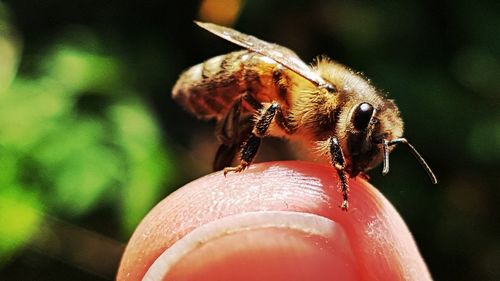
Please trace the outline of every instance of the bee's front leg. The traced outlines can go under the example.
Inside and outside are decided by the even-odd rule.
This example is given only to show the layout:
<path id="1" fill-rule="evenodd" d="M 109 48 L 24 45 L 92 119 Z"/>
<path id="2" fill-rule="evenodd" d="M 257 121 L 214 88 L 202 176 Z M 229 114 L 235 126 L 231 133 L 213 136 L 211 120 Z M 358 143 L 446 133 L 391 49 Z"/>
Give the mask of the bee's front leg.
<path id="1" fill-rule="evenodd" d="M 257 120 L 250 136 L 244 143 L 241 150 L 241 157 L 240 164 L 235 167 L 230 167 L 224 168 L 224 176 L 229 172 L 241 172 L 250 165 L 255 157 L 258 150 L 261 142 L 261 138 L 265 136 L 277 112 L 280 107 L 277 102 L 273 102 L 266 110 L 262 110 Z"/>
<path id="2" fill-rule="evenodd" d="M 333 136 L 330 140 L 330 155 L 331 163 L 337 171 L 339 178 L 341 186 L 341 190 L 343 197 L 343 201 L 340 207 L 342 210 L 347 211 L 348 207 L 348 194 L 349 188 L 347 180 L 347 176 L 345 170 L 345 159 L 341 147 L 337 138 Z"/>

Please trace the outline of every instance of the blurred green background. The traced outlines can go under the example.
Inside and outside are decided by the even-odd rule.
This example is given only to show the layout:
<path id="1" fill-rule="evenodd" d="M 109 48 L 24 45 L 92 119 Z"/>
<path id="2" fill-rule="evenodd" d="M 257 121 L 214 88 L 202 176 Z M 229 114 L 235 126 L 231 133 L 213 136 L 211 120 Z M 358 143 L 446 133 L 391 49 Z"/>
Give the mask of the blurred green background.
<path id="1" fill-rule="evenodd" d="M 37 1 L 18 0 L 0 2 L 0 280 L 113 280 L 126 240 L 140 220 L 156 202 L 183 184 L 208 173 L 216 147 L 212 123 L 199 122 L 170 100 L 171 88 L 182 70 L 213 56 L 238 48 L 196 27 L 191 20 L 198 19 L 233 26 L 237 29 L 294 49 L 307 63 L 320 54 L 327 54 L 334 59 L 366 74 L 376 86 L 396 99 L 406 123 L 406 135 L 421 151 L 438 176 L 441 184 L 432 186 L 412 156 L 402 148 L 391 155 L 391 174 L 382 179 L 379 168 L 371 172 L 372 181 L 390 200 L 405 218 L 435 280 L 500 280 L 500 221 L 499 217 L 500 115 L 500 1 L 262 1 L 125 1 L 59 0 Z M 284 152 L 275 148 L 276 141 L 266 140 L 266 160 L 291 158 Z"/>

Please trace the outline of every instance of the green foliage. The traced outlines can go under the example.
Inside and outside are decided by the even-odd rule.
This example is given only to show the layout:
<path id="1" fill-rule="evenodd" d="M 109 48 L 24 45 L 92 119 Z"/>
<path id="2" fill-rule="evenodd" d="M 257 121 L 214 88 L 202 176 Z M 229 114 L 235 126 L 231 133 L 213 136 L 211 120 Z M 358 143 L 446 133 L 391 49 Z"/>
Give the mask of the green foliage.
<path id="1" fill-rule="evenodd" d="M 0 225 L 0 261 L 5 260 L 37 233 L 45 212 L 61 217 L 78 218 L 98 208 L 113 206 L 119 210 L 124 231 L 129 233 L 164 192 L 163 187 L 174 175 L 171 155 L 166 151 L 158 126 L 133 87 L 127 80 L 123 65 L 118 58 L 107 55 L 94 47 L 76 46 L 68 41 L 63 40 L 55 45 L 38 63 L 40 71 L 34 79 L 20 75 L 0 93 Z M 0 82 L 7 83 L 16 67 L 17 59 L 10 53 L 0 52 L 2 60 L 9 64 L 0 64 Z M 0 36 L 0 49 L 10 46 L 8 38 Z"/>
<path id="2" fill-rule="evenodd" d="M 20 247 L 27 242 L 37 231 L 42 219 L 42 214 L 38 211 L 41 207 L 41 203 L 36 195 L 24 191 L 18 186 L 10 185 L 8 190 L 5 189 L 5 185 L 0 192 L 0 267 Z"/>
<path id="3" fill-rule="evenodd" d="M 171 179 L 173 176 L 174 164 L 168 159 L 172 159 L 171 154 L 158 144 L 159 133 L 156 126 L 151 122 L 150 117 L 144 114 L 145 110 L 134 103 L 116 105 L 109 109 L 111 118 L 114 122 L 117 133 L 117 144 L 124 149 L 125 157 L 129 160 L 127 179 L 123 182 L 124 190 L 121 194 L 122 213 L 122 220 L 127 231 L 130 233 L 156 200 L 161 192 L 158 188 L 165 179 Z"/>
<path id="4" fill-rule="evenodd" d="M 17 180 L 20 172 L 17 167 L 21 162 L 19 153 L 14 150 L 0 148 L 0 246 L 0 266 L 20 247 L 30 239 L 36 232 L 42 218 L 42 214 L 38 211 L 42 208 L 41 203 L 36 193 L 31 191 L 25 186 Z"/>

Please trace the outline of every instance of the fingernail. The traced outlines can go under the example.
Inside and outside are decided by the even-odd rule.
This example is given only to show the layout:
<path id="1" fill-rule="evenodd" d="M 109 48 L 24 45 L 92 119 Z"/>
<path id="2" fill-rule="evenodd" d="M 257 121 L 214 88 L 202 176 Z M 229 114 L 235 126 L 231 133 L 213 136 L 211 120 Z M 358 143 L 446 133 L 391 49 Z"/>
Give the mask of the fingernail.
<path id="1" fill-rule="evenodd" d="M 195 229 L 186 235 L 161 254 L 150 267 L 143 279 L 148 281 L 167 280 L 185 281 L 190 280 L 298 280 L 359 280 L 357 274 L 358 268 L 343 228 L 337 223 L 327 218 L 313 214 L 282 211 L 260 211 L 239 214 L 226 217 L 210 222 Z"/>

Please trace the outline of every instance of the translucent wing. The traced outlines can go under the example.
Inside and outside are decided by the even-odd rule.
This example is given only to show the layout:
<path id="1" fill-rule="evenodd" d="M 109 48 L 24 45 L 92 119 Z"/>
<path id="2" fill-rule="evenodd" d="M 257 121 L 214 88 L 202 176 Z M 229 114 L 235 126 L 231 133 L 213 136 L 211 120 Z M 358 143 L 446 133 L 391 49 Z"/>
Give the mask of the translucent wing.
<path id="1" fill-rule="evenodd" d="M 233 104 L 231 108 L 221 120 L 217 123 L 216 130 L 216 137 L 221 143 L 216 153 L 213 163 L 213 171 L 223 170 L 222 169 L 231 165 L 237 153 L 239 146 L 239 141 L 238 143 L 239 135 L 239 125 L 241 110 L 241 98 Z"/>
<path id="2" fill-rule="evenodd" d="M 237 100 L 233 105 L 224 117 L 224 118 L 219 121 L 216 128 L 216 136 L 221 143 L 216 153 L 213 164 L 213 170 L 217 171 L 230 166 L 239 150 L 241 145 L 249 136 L 253 128 L 253 122 L 251 122 L 252 114 L 242 115 L 241 112 L 241 100 Z"/>
<path id="3" fill-rule="evenodd" d="M 195 21 L 196 24 L 212 33 L 238 45 L 255 52 L 268 57 L 274 60 L 280 64 L 308 80 L 321 87 L 332 86 L 324 80 L 321 76 L 311 70 L 309 66 L 302 61 L 294 52 L 289 49 L 279 45 L 266 42 L 250 35 L 244 34 L 233 29 L 210 23 L 204 23 Z"/>

